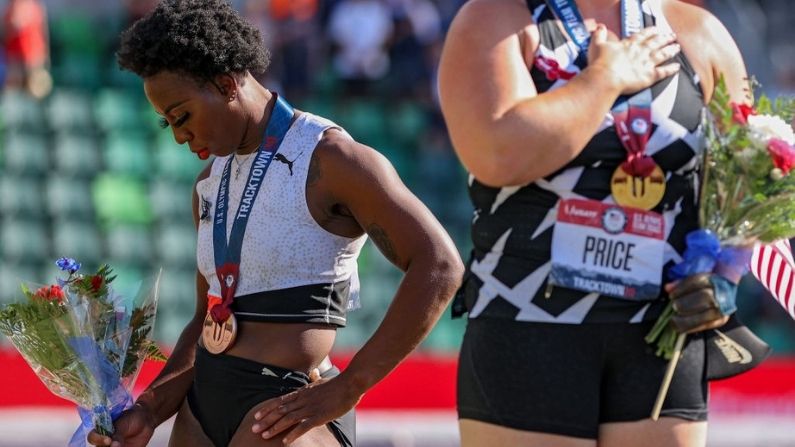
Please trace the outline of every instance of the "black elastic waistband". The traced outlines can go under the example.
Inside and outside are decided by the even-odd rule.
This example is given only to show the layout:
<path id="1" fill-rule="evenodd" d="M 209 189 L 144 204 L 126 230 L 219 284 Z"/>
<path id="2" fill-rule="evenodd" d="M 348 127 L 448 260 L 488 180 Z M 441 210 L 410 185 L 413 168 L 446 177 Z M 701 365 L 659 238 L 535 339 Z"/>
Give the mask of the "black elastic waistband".
<path id="1" fill-rule="evenodd" d="M 211 370 L 216 375 L 222 375 L 226 372 L 232 373 L 236 376 L 242 374 L 252 374 L 258 376 L 268 376 L 284 380 L 292 379 L 303 385 L 310 383 L 310 379 L 308 375 L 302 372 L 284 368 L 247 359 L 240 357 L 223 354 L 212 354 L 201 346 L 197 346 L 196 357 L 196 366 L 204 369 Z"/>
<path id="2" fill-rule="evenodd" d="M 265 291 L 236 297 L 231 307 L 239 321 L 253 321 L 291 323 L 313 323 L 328 324 L 342 327 L 346 326 L 346 315 L 350 291 L 350 280 L 336 283 L 315 284 L 282 289 Z"/>

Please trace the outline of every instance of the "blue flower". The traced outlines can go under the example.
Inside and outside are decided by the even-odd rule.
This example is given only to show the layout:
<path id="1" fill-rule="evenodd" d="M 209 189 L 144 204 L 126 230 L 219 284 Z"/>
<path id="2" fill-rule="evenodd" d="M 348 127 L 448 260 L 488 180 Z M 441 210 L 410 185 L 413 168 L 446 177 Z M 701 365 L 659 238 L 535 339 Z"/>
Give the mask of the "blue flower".
<path id="1" fill-rule="evenodd" d="M 73 274 L 79 270 L 81 266 L 81 264 L 75 260 L 71 258 L 62 257 L 56 261 L 56 265 L 63 271 L 67 271 L 71 274 Z"/>

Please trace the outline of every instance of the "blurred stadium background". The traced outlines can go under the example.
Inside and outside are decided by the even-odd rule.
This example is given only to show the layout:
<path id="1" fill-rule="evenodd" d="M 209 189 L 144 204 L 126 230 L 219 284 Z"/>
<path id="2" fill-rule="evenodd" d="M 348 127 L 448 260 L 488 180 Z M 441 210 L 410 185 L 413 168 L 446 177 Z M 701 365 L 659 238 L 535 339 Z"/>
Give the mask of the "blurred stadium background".
<path id="1" fill-rule="evenodd" d="M 6 89 L 0 98 L 0 303 L 14 300 L 20 280 L 50 282 L 58 272 L 52 261 L 64 254 L 79 259 L 89 270 L 106 261 L 118 272 L 118 287 L 125 288 L 160 267 L 164 269 L 156 337 L 165 347 L 173 344 L 194 307 L 195 236 L 190 211 L 191 186 L 203 162 L 175 144 L 170 131 L 159 129 L 136 76 L 117 70 L 114 55 L 119 32 L 151 8 L 153 0 L 47 0 L 50 66 L 55 88 L 40 101 L 18 90 Z M 468 227 L 471 211 L 465 188 L 466 177 L 449 145 L 436 102 L 435 69 L 447 25 L 463 0 L 238 0 L 232 2 L 263 31 L 272 52 L 272 65 L 262 82 L 283 94 L 297 107 L 333 119 L 361 141 L 386 154 L 409 186 L 432 210 L 454 238 L 463 257 L 469 253 Z M 712 384 L 710 446 L 795 446 L 795 324 L 761 287 L 749 280 L 741 286 L 740 311 L 743 320 L 774 348 L 775 357 L 757 370 L 738 378 Z M 367 395 L 360 408 L 359 429 L 360 445 L 368 447 L 449 446 L 458 445 L 454 409 L 455 357 L 466 322 L 444 316 L 417 353 L 392 376 Z M 717 0 L 701 2 L 722 19 L 740 44 L 749 68 L 769 94 L 795 93 L 795 49 L 791 25 L 795 20 L 795 6 L 791 0 Z M 65 445 L 78 419 L 67 403 L 50 396 L 6 340 L 0 338 L 0 447 Z M 374 330 L 384 314 L 401 274 L 369 242 L 359 260 L 364 308 L 353 313 L 348 327 L 338 333 L 335 361 L 342 365 Z M 149 382 L 157 372 L 157 365 L 147 365 L 138 383 Z M 164 445 L 168 429 L 161 427 L 152 445 Z M 10 0 L 0 0 L 3 10 Z"/>

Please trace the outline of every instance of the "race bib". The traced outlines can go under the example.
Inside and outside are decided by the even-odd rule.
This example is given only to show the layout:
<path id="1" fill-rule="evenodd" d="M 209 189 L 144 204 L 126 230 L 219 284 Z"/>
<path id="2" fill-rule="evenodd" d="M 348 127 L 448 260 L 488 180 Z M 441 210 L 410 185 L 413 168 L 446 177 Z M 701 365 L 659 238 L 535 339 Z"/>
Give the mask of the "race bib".
<path id="1" fill-rule="evenodd" d="M 652 300 L 659 296 L 660 291 L 665 243 L 664 218 L 656 213 L 588 200 L 573 199 L 560 201 L 552 243 L 552 265 L 548 283 L 553 285 L 620 298 L 634 300 Z"/>

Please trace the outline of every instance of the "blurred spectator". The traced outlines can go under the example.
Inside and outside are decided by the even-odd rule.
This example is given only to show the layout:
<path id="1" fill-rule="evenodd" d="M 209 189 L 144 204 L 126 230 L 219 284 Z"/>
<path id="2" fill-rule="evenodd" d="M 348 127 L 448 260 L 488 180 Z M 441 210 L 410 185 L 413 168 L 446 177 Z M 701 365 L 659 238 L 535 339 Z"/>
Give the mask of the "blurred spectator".
<path id="1" fill-rule="evenodd" d="M 372 82 L 384 78 L 391 66 L 386 48 L 393 31 L 392 11 L 385 2 L 378 0 L 344 0 L 336 4 L 331 13 L 327 30 L 330 38 L 335 45 L 334 68 L 338 76 L 346 82 L 349 94 L 358 94 L 367 93 Z"/>
<path id="2" fill-rule="evenodd" d="M 792 41 L 793 33 L 791 28 L 795 17 L 795 4 L 790 0 L 760 0 L 759 2 L 763 10 L 768 17 L 767 26 L 761 33 L 767 34 L 767 48 L 772 65 L 773 76 L 772 83 L 766 90 L 776 94 L 795 94 L 795 46 Z"/>
<path id="3" fill-rule="evenodd" d="M 432 75 L 438 61 L 432 48 L 436 42 L 441 41 L 441 21 L 438 9 L 433 3 L 427 0 L 393 0 L 394 16 L 394 30 L 390 53 L 391 68 L 389 75 L 391 80 L 390 85 L 391 93 L 401 97 L 408 95 L 427 100 L 432 89 L 431 83 Z"/>
<path id="4" fill-rule="evenodd" d="M 124 6 L 126 18 L 126 25 L 128 26 L 145 16 L 148 12 L 154 9 L 159 0 L 124 0 Z"/>
<path id="5" fill-rule="evenodd" d="M 52 79 L 49 72 L 49 48 L 46 10 L 44 5 L 38 0 L 9 0 L 3 15 L 3 46 L 6 62 L 6 67 L 5 87 L 12 89 L 24 89 L 37 98 L 42 98 L 48 94 L 52 87 Z"/>
<path id="6" fill-rule="evenodd" d="M 292 101 L 300 102 L 308 95 L 311 74 L 317 71 L 322 63 L 318 58 L 320 33 L 318 15 L 318 0 L 247 0 L 245 8 L 245 17 L 260 30 L 271 52 L 271 66 L 266 74 L 271 80 L 263 80 L 266 84 L 277 83 L 275 89 L 283 91 Z"/>
<path id="7" fill-rule="evenodd" d="M 773 81 L 772 65 L 769 50 L 769 45 L 766 33 L 769 17 L 757 1 L 741 0 L 706 0 L 704 5 L 719 18 L 732 33 L 743 55 L 749 75 L 752 76 L 766 88 L 772 87 Z"/>
<path id="8" fill-rule="evenodd" d="M 272 20 L 269 9 L 271 3 L 276 3 L 268 0 L 246 0 L 242 7 L 242 12 L 245 19 L 259 30 L 266 48 L 271 49 L 269 57 L 273 58 L 274 55 L 272 50 L 276 47 L 276 36 L 274 20 Z M 271 60 L 270 65 L 266 71 L 256 79 L 265 86 L 276 91 L 283 92 L 283 90 L 278 76 L 274 74 L 275 70 L 273 60 Z"/>

